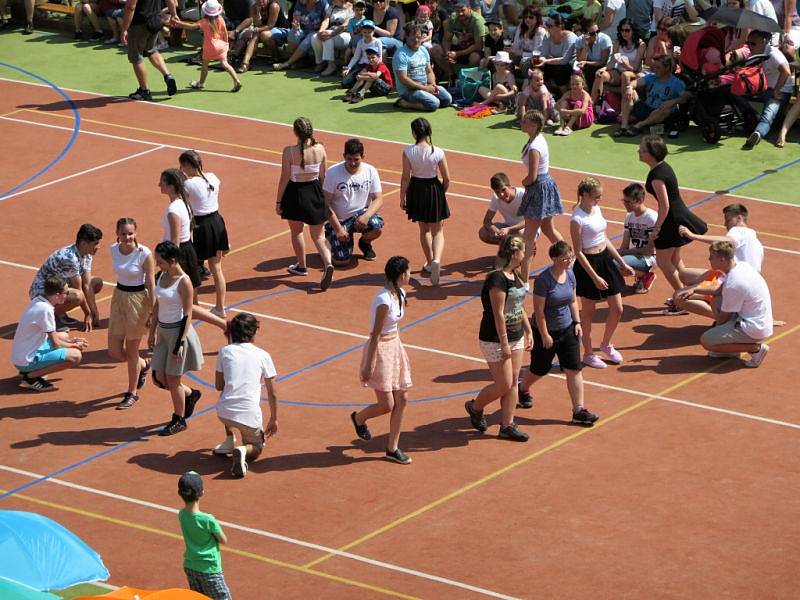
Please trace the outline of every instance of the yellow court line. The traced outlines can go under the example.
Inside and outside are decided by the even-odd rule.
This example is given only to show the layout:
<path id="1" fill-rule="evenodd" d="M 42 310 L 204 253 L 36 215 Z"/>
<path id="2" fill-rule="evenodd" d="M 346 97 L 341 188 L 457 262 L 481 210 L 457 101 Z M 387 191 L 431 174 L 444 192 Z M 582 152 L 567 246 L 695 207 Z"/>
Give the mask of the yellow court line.
<path id="1" fill-rule="evenodd" d="M 228 546 L 219 546 L 222 551 L 256 560 L 278 567 L 331 580 L 336 582 L 406 600 L 421 600 L 420 598 L 398 592 L 382 587 L 316 570 L 303 566 Z M 140 524 L 67 505 L 44 500 L 16 493 L 13 497 L 44 506 L 72 513 L 89 518 L 182 541 L 184 537 L 175 533 L 165 530 Z M 0 493 L 6 493 L 7 490 L 0 489 Z"/>
<path id="2" fill-rule="evenodd" d="M 584 429 L 560 439 L 553 443 L 489 474 L 460 488 L 365 535 L 337 549 L 341 552 L 347 551 L 360 544 L 384 533 L 457 497 L 547 453 L 560 447 L 581 436 L 586 435 L 615 420 L 656 400 L 658 396 L 665 396 L 700 379 L 726 365 L 730 362 L 726 360 L 690 376 L 670 386 L 658 393 L 648 397 L 596 423 L 594 427 Z M 328 553 L 302 566 L 309 568 L 317 565 L 336 556 L 336 554 Z M 768 340 L 773 343 L 800 330 L 800 324 Z"/>
<path id="3" fill-rule="evenodd" d="M 27 109 L 16 109 L 14 110 L 4 114 L 0 115 L 0 118 L 7 117 L 15 114 L 24 110 L 29 110 Z"/>
<path id="4" fill-rule="evenodd" d="M 237 253 L 274 239 L 290 233 L 289 229 L 282 231 L 264 238 L 234 249 L 228 252 L 226 256 L 230 256 Z"/>

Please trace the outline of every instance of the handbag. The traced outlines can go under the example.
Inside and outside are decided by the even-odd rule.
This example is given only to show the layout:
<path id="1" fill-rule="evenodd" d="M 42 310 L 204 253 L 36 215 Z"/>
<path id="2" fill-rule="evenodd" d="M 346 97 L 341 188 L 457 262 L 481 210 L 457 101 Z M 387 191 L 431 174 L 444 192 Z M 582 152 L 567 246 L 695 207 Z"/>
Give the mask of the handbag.
<path id="1" fill-rule="evenodd" d="M 761 65 L 756 66 L 744 67 L 735 71 L 731 89 L 732 94 L 738 96 L 756 96 L 766 91 L 768 87 L 765 73 Z"/>
<path id="2" fill-rule="evenodd" d="M 478 95 L 478 91 L 480 87 L 491 87 L 491 74 L 488 69 L 477 67 L 462 68 L 459 73 L 456 83 L 457 93 L 464 101 L 473 101 Z"/>

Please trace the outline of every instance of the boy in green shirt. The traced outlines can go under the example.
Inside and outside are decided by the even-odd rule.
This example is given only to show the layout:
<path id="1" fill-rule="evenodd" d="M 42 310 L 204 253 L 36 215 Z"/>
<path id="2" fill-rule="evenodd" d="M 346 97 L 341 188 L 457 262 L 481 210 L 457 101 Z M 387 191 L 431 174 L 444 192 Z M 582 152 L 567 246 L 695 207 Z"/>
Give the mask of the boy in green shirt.
<path id="1" fill-rule="evenodd" d="M 215 600 L 232 600 L 222 571 L 219 544 L 227 544 L 227 539 L 219 524 L 213 515 L 200 512 L 199 500 L 203 493 L 203 481 L 199 474 L 190 470 L 182 475 L 178 483 L 178 493 L 185 503 L 185 508 L 179 511 L 179 521 L 185 544 L 184 567 L 190 589 L 203 594 Z"/>

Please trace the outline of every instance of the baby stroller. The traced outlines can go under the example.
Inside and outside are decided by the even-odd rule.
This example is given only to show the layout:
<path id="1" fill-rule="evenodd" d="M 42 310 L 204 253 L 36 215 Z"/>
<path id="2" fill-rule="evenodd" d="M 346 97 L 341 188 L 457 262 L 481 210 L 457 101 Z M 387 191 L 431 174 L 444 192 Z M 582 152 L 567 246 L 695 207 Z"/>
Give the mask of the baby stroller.
<path id="1" fill-rule="evenodd" d="M 747 134 L 755 128 L 756 122 L 747 122 L 753 118 L 744 116 L 732 98 L 731 85 L 736 71 L 744 67 L 760 65 L 769 55 L 752 55 L 746 59 L 725 64 L 725 32 L 714 26 L 708 26 L 689 35 L 680 51 L 681 75 L 692 97 L 688 103 L 687 116 L 700 127 L 705 141 L 711 144 L 717 143 L 721 137 L 723 129 L 730 133 L 742 128 Z"/>

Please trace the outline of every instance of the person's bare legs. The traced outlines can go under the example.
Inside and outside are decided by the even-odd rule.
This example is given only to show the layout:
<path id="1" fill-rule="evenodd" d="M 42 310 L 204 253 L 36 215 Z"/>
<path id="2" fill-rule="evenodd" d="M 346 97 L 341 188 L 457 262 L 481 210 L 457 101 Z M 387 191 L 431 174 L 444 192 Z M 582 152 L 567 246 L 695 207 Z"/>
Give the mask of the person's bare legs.
<path id="1" fill-rule="evenodd" d="M 444 224 L 443 220 L 438 222 L 429 224 L 429 229 L 432 241 L 431 247 L 433 260 L 437 261 L 441 263 L 445 243 L 444 230 Z"/>
<path id="2" fill-rule="evenodd" d="M 388 392 L 375 390 L 377 403 L 364 408 L 356 413 L 355 420 L 358 425 L 363 425 L 369 420 L 386 414 L 392 411 L 394 407 L 394 397 L 392 392 Z"/>
<path id="3" fill-rule="evenodd" d="M 564 369 L 564 373 L 566 377 L 567 387 L 572 406 L 573 414 L 577 411 L 579 407 L 584 406 L 584 387 L 582 375 L 582 371 L 579 371 Z"/>
<path id="4" fill-rule="evenodd" d="M 422 222 L 418 222 L 420 244 L 428 266 L 434 258 L 433 247 L 433 239 L 431 231 L 431 224 Z"/>
<path id="5" fill-rule="evenodd" d="M 224 314 L 226 291 L 226 282 L 221 265 L 223 254 L 220 250 L 217 255 L 208 259 L 209 268 L 215 287 L 215 309 L 222 314 Z"/>
<path id="6" fill-rule="evenodd" d="M 531 219 L 525 216 L 525 231 L 524 235 L 525 245 L 525 254 L 521 265 L 524 280 L 527 285 L 528 279 L 533 267 L 533 262 L 536 252 L 536 235 L 543 223 L 541 219 Z M 552 227 L 552 223 L 549 225 Z"/>
<path id="7" fill-rule="evenodd" d="M 175 415 L 183 417 L 185 412 L 185 398 L 191 393 L 191 389 L 182 384 L 182 375 L 171 375 L 161 373 L 159 377 L 165 377 L 166 381 L 166 385 L 169 391 L 173 405 L 173 411 Z M 172 360 L 171 356 L 168 360 Z"/>
<path id="8" fill-rule="evenodd" d="M 139 372 L 146 364 L 144 359 L 140 357 L 139 352 L 141 339 L 126 339 L 121 336 L 113 336 L 109 333 L 108 338 L 108 351 L 111 358 L 118 361 L 127 363 L 128 383 L 127 392 L 135 394 L 137 389 Z"/>
<path id="9" fill-rule="evenodd" d="M 581 340 L 585 356 L 594 354 L 591 338 L 592 330 L 592 323 L 596 305 L 595 301 L 584 298 L 581 298 L 581 304 L 580 317 L 582 332 Z"/>
<path id="10" fill-rule="evenodd" d="M 673 290 L 677 290 L 683 287 L 679 277 L 677 268 L 674 261 L 674 255 L 678 248 L 667 248 L 665 249 L 659 249 L 656 253 L 656 261 L 658 266 Z"/>
<path id="11" fill-rule="evenodd" d="M 387 443 L 387 449 L 390 453 L 394 452 L 398 449 L 399 439 L 401 432 L 403 415 L 407 404 L 407 395 L 405 390 L 395 390 L 391 392 L 394 401 L 390 419 L 390 428 Z"/>
<path id="12" fill-rule="evenodd" d="M 607 346 L 611 344 L 611 339 L 620 321 L 623 310 L 623 306 L 621 294 L 617 294 L 606 298 L 608 306 L 608 315 L 606 319 L 604 334 L 602 340 L 602 346 Z"/>
<path id="13" fill-rule="evenodd" d="M 309 228 L 312 240 L 316 247 L 323 264 L 323 267 L 332 264 L 331 257 L 331 253 L 325 238 L 324 231 L 324 224 L 320 224 L 318 225 L 310 225 Z"/>
<path id="14" fill-rule="evenodd" d="M 306 269 L 306 250 L 304 232 L 305 224 L 300 221 L 288 220 L 289 224 L 292 248 L 294 250 L 297 262 L 296 264 L 302 269 Z"/>

